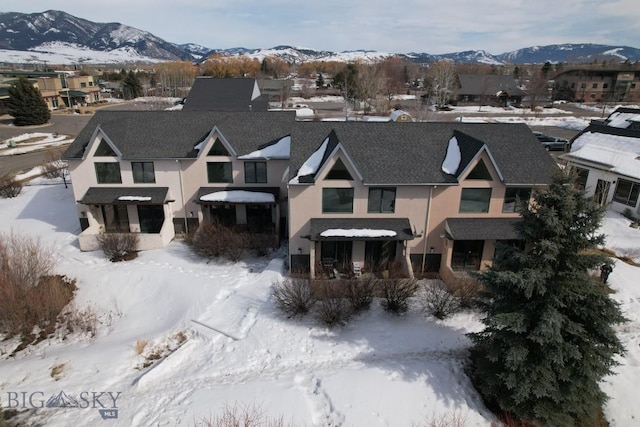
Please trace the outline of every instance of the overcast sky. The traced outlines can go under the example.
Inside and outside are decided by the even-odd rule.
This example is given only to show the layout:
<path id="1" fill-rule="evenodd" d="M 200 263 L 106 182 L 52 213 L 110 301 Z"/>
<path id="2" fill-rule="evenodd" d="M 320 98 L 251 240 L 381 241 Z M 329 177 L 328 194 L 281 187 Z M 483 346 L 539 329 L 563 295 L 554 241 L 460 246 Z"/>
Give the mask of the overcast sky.
<path id="1" fill-rule="evenodd" d="M 567 43 L 591 43 L 632 46 L 640 49 L 640 3 L 636 0 L 377 0 L 106 0 L 30 0 L 21 2 L 0 0 L 0 12 L 37 13 L 52 9 L 65 11 L 77 17 L 100 23 L 117 22 L 149 32 L 167 41 L 175 43 L 196 43 L 211 48 L 230 48 L 234 47 L 263 48 L 285 45 L 337 52 L 348 50 L 365 49 L 396 53 L 421 52 L 435 54 L 480 49 L 496 54 L 531 46 Z"/>

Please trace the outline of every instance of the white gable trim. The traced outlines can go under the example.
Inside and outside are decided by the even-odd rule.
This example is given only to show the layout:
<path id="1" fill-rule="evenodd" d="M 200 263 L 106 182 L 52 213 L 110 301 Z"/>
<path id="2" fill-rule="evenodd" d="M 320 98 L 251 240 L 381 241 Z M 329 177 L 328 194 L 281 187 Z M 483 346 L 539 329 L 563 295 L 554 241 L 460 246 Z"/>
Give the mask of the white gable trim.
<path id="1" fill-rule="evenodd" d="M 254 80 L 254 84 L 251 100 L 252 101 L 260 97 L 261 95 L 261 93 L 258 85 L 257 80 Z"/>
<path id="2" fill-rule="evenodd" d="M 328 168 L 329 160 L 332 160 L 336 158 L 338 151 L 340 151 L 344 157 L 346 161 L 348 167 L 354 171 L 356 175 L 360 182 L 362 182 L 363 178 L 361 174 L 356 167 L 352 159 L 344 148 L 341 143 L 338 143 L 335 148 L 327 158 L 327 160 L 319 169 L 314 176 L 316 181 L 320 178 L 318 177 L 324 176 L 326 169 Z"/>
<path id="3" fill-rule="evenodd" d="M 481 156 L 484 151 L 489 158 L 489 159 L 501 182 L 504 182 L 504 178 L 496 162 L 485 143 L 481 148 L 476 154 L 469 162 L 465 168 L 458 176 L 458 181 L 460 181 L 460 177 L 465 176 L 470 172 L 471 167 L 476 165 L 478 160 Z"/>
<path id="4" fill-rule="evenodd" d="M 237 157 L 237 153 L 232 146 L 226 139 L 216 126 L 214 126 L 207 136 L 204 139 L 204 140 L 194 146 L 194 149 L 199 149 L 196 147 L 201 146 L 197 158 L 199 158 L 202 156 L 206 157 L 208 152 L 212 146 L 215 142 L 216 138 L 220 140 L 223 145 L 229 153 L 230 157 Z"/>
<path id="5" fill-rule="evenodd" d="M 103 139 L 113 150 L 116 154 L 118 158 L 122 158 L 122 153 L 108 136 L 101 128 L 100 125 L 98 125 L 92 135 L 90 142 L 84 151 L 82 159 L 86 160 L 89 152 L 94 152 L 94 146 L 96 149 L 99 144 Z M 95 157 L 92 153 L 90 157 Z"/>

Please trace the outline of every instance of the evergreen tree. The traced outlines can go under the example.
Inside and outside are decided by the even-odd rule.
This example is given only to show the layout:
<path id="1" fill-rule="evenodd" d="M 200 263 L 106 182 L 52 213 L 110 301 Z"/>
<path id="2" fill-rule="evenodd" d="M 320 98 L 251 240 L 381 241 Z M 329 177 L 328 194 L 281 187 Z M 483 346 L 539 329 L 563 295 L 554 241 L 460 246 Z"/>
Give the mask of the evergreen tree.
<path id="1" fill-rule="evenodd" d="M 525 248 L 503 245 L 491 269 L 478 276 L 485 289 L 480 304 L 485 314 L 483 321 L 485 330 L 470 335 L 474 343 L 472 351 L 472 378 L 488 404 L 521 420 L 545 426 L 573 426 L 592 425 L 607 398 L 598 385 L 617 363 L 613 358 L 625 351 L 612 326 L 625 321 L 618 304 L 609 297 L 603 285 L 589 276 L 589 271 L 599 267 L 608 260 L 591 250 L 604 242 L 604 235 L 596 235 L 604 210 L 574 187 L 574 178 L 560 172 L 547 190 L 536 194 L 534 203 L 529 206 L 523 203 L 520 209 L 523 219 L 517 229 L 525 242 Z"/>
<path id="2" fill-rule="evenodd" d="M 8 88 L 9 99 L 8 104 L 8 109 L 9 113 L 14 119 L 13 123 L 17 126 L 38 125 L 47 123 L 50 118 L 50 112 L 46 103 L 43 99 L 39 90 L 34 86 L 24 77 L 20 77 L 17 82 Z"/>
<path id="3" fill-rule="evenodd" d="M 142 96 L 142 86 L 137 76 L 133 71 L 129 71 L 129 72 L 122 82 L 123 92 L 125 99 L 133 99 Z"/>
<path id="4" fill-rule="evenodd" d="M 320 71 L 317 72 L 316 87 L 319 88 L 324 88 L 325 84 L 325 81 L 323 75 Z"/>

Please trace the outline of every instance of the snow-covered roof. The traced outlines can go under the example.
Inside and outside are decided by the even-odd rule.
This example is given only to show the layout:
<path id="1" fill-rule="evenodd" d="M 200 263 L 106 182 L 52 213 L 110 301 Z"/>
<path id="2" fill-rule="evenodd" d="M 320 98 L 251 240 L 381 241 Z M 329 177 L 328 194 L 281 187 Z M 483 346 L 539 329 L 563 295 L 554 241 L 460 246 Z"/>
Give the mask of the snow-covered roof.
<path id="1" fill-rule="evenodd" d="M 289 159 L 290 155 L 291 137 L 289 136 L 285 136 L 276 143 L 242 156 L 240 156 L 237 158 L 241 160 L 258 159 Z"/>
<path id="2" fill-rule="evenodd" d="M 396 232 L 391 230 L 375 229 L 328 229 L 319 234 L 322 237 L 350 237 L 369 238 L 390 237 L 394 237 L 398 234 Z"/>
<path id="3" fill-rule="evenodd" d="M 227 191 L 220 191 L 207 194 L 200 197 L 200 201 L 209 202 L 247 203 L 275 203 L 275 194 L 260 192 L 241 190 L 229 190 Z"/>
<path id="4" fill-rule="evenodd" d="M 640 179 L 640 138 L 591 132 L 585 132 L 573 141 L 571 151 L 567 157 L 578 160 L 582 160 L 604 165 L 609 170 L 616 173 L 627 176 Z"/>
<path id="5" fill-rule="evenodd" d="M 320 146 L 303 164 L 298 171 L 297 175 L 289 182 L 292 184 L 299 184 L 299 178 L 303 176 L 311 175 L 316 173 L 325 154 L 329 142 L 329 138 L 327 137 Z"/>
<path id="6" fill-rule="evenodd" d="M 152 199 L 151 197 L 145 196 L 120 196 L 119 195 L 118 200 L 123 201 L 151 201 Z"/>
<path id="7" fill-rule="evenodd" d="M 455 136 L 449 140 L 449 144 L 447 149 L 447 153 L 444 160 L 442 164 L 442 171 L 446 173 L 454 176 L 456 172 L 460 165 L 461 157 L 461 151 Z"/>
<path id="8" fill-rule="evenodd" d="M 640 113 L 620 112 L 614 112 L 609 116 L 608 121 L 608 126 L 619 128 L 628 128 L 631 124 L 631 122 L 640 122 Z"/>

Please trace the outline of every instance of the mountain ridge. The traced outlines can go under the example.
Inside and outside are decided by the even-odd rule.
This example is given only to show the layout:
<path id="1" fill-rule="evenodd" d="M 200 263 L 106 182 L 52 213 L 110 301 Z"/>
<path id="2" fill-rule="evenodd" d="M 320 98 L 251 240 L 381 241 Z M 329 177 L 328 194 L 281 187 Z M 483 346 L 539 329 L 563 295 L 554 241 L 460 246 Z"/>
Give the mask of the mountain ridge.
<path id="1" fill-rule="evenodd" d="M 585 43 L 570 43 L 540 46 L 533 46 L 499 54 L 492 54 L 484 50 L 472 50 L 439 54 L 432 54 L 424 52 L 395 53 L 366 50 L 352 50 L 335 52 L 283 45 L 267 48 L 255 48 L 237 47 L 225 49 L 216 49 L 193 43 L 176 44 L 164 40 L 149 32 L 119 23 L 97 23 L 56 10 L 50 10 L 40 13 L 28 13 L 6 12 L 0 13 L 0 62 L 13 63 L 45 62 L 66 64 L 81 63 L 104 63 L 186 61 L 199 62 L 212 54 L 244 56 L 261 60 L 268 56 L 277 56 L 288 62 L 321 61 L 338 61 L 347 62 L 357 60 L 375 62 L 394 55 L 419 63 L 428 63 L 440 60 L 451 60 L 457 62 L 490 64 L 494 65 L 540 63 L 585 63 L 606 60 L 637 62 L 640 58 L 640 49 L 634 47 Z"/>

